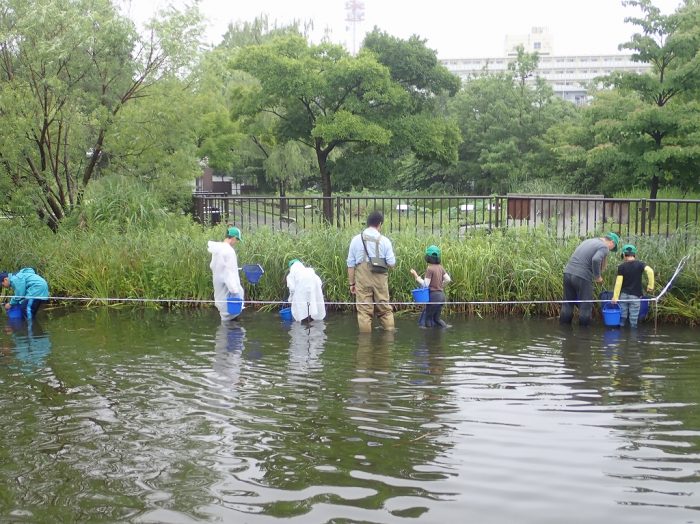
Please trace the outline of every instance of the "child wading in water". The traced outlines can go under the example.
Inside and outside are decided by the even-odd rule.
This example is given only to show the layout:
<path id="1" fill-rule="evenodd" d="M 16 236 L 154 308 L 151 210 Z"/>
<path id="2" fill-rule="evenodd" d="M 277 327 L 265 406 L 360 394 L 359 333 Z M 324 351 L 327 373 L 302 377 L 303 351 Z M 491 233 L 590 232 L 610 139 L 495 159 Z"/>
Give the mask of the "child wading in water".
<path id="1" fill-rule="evenodd" d="M 422 287 L 429 288 L 429 302 L 426 306 L 419 319 L 419 325 L 425 327 L 449 327 L 440 317 L 445 300 L 444 285 L 452 281 L 449 275 L 441 264 L 441 251 L 439 247 L 433 245 L 426 247 L 425 254 L 425 259 L 428 264 L 424 279 L 413 269 L 410 270 L 411 274 Z"/>
<path id="2" fill-rule="evenodd" d="M 621 300 L 619 304 L 621 312 L 620 326 L 624 326 L 628 316 L 629 318 L 630 326 L 636 329 L 638 321 L 641 303 L 639 299 L 643 296 L 642 289 L 642 274 L 647 273 L 647 292 L 653 292 L 654 286 L 654 271 L 650 266 L 636 259 L 637 250 L 634 245 L 628 244 L 622 247 L 623 262 L 618 267 L 612 302 L 614 304 Z"/>

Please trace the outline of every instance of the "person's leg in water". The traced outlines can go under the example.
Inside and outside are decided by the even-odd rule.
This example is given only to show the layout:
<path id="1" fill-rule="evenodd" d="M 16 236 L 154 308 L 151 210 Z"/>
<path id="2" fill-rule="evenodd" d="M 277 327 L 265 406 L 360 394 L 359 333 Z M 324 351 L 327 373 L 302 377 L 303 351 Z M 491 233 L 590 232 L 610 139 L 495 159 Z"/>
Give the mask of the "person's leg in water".
<path id="1" fill-rule="evenodd" d="M 428 327 L 427 324 L 427 319 L 428 305 L 426 305 L 421 312 L 421 313 L 418 320 L 418 325 L 421 327 Z"/>
<path id="2" fill-rule="evenodd" d="M 632 324 L 632 320 L 630 308 L 630 303 L 626 301 L 627 295 L 622 292 L 619 298 L 623 299 L 618 302 L 620 309 L 620 318 L 619 327 L 625 327 L 625 322 L 629 315 L 630 324 Z"/>
<path id="3" fill-rule="evenodd" d="M 593 283 L 585 279 L 578 277 L 573 277 L 577 291 L 577 296 L 580 301 L 579 306 L 579 326 L 588 326 L 590 323 L 592 315 L 593 303 L 592 304 L 593 296 Z"/>
<path id="4" fill-rule="evenodd" d="M 431 327 L 450 327 L 441 318 L 441 313 L 445 300 L 445 296 L 444 291 L 430 291 L 430 304 L 426 307 L 427 315 L 427 320 L 431 323 Z"/>
<path id="5" fill-rule="evenodd" d="M 628 302 L 629 308 L 629 320 L 631 328 L 636 328 L 638 323 L 639 315 L 641 304 L 639 297 L 632 295 L 625 295 L 632 301 Z"/>
<path id="6" fill-rule="evenodd" d="M 571 324 L 574 311 L 574 301 L 577 300 L 576 288 L 571 274 L 564 273 L 563 277 L 564 303 L 562 304 L 559 318 L 560 324 Z"/>

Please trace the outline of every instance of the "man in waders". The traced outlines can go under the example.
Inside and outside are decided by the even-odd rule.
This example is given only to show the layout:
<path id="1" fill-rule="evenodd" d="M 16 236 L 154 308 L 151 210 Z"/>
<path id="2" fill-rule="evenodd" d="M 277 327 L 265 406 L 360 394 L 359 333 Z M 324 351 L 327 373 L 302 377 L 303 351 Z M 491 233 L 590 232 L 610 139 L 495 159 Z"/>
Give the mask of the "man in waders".
<path id="1" fill-rule="evenodd" d="M 347 268 L 350 291 L 356 298 L 357 317 L 360 332 L 370 332 L 372 328 L 372 319 L 375 314 L 384 330 L 394 331 L 394 319 L 392 307 L 389 303 L 388 271 L 395 266 L 396 260 L 391 241 L 380 233 L 383 222 L 383 214 L 378 211 L 374 211 L 368 216 L 366 229 L 351 240 L 347 260 Z"/>
<path id="2" fill-rule="evenodd" d="M 609 232 L 604 237 L 588 239 L 582 242 L 576 249 L 569 260 L 564 270 L 563 280 L 564 298 L 560 314 L 560 324 L 571 324 L 574 311 L 575 301 L 582 301 L 578 304 L 579 310 L 579 326 L 589 326 L 591 318 L 593 303 L 593 282 L 600 283 L 604 282 L 602 276 L 609 252 L 616 252 L 620 241 L 619 236 L 613 232 Z"/>

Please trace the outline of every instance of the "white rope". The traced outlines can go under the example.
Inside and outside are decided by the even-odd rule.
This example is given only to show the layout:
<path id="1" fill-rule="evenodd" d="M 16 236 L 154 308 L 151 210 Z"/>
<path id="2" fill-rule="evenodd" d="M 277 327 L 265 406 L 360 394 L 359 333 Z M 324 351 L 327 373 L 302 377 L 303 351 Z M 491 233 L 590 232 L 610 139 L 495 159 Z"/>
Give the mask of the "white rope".
<path id="1" fill-rule="evenodd" d="M 654 300 L 658 301 L 670 288 L 674 280 L 678 276 L 690 257 L 690 255 L 686 255 L 680 260 L 678 265 L 674 273 L 665 286 L 659 294 Z"/>

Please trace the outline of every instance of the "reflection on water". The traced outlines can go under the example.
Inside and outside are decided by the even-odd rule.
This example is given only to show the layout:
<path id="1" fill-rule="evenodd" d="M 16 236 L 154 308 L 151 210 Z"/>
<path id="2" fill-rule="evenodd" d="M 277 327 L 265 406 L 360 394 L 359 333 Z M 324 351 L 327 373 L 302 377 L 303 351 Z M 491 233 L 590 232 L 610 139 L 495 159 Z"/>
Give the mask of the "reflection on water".
<path id="1" fill-rule="evenodd" d="M 221 323 L 216 312 L 97 312 L 54 314 L 34 325 L 7 326 L 3 335 L 0 368 L 0 475 L 5 489 L 0 497 L 0 521 L 37 522 L 127 521 L 132 522 L 378 522 L 587 522 L 645 523 L 698 521 L 700 500 L 700 344 L 695 330 L 666 327 L 656 333 L 644 325 L 637 330 L 561 328 L 555 321 L 457 320 L 451 330 L 421 330 L 409 319 L 398 319 L 396 332 L 357 333 L 354 315 L 337 315 L 307 324 L 281 322 L 275 314 L 249 313 L 239 322 Z"/>
<path id="2" fill-rule="evenodd" d="M 290 373 L 302 374 L 311 370 L 316 369 L 321 367 L 320 357 L 324 349 L 327 337 L 325 331 L 325 324 L 323 320 L 316 320 L 306 323 L 294 322 L 289 324 L 289 363 Z"/>
<path id="3" fill-rule="evenodd" d="M 47 333 L 42 328 L 39 322 L 35 320 L 7 319 L 4 328 L 5 336 L 2 343 L 2 357 L 9 357 L 8 364 L 12 367 L 16 366 L 24 372 L 30 372 L 44 366 L 47 358 L 51 351 L 51 343 Z"/>
<path id="4" fill-rule="evenodd" d="M 215 353 L 214 368 L 220 376 L 224 384 L 233 388 L 237 386 L 240 380 L 240 376 L 242 356 L 245 346 L 246 330 L 236 321 L 222 321 L 217 328 L 215 338 Z"/>

